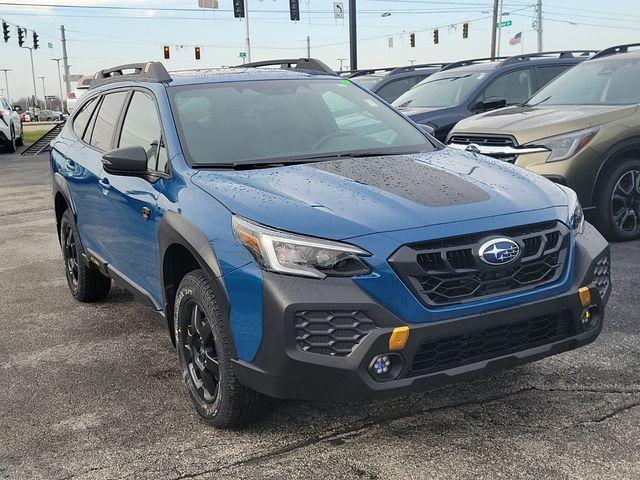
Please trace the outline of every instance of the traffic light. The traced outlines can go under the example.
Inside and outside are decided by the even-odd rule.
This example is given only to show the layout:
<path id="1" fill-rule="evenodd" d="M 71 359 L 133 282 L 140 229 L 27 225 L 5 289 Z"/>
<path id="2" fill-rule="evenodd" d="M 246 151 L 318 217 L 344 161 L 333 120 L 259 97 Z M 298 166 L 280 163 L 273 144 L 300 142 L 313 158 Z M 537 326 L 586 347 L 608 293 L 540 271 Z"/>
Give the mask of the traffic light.
<path id="1" fill-rule="evenodd" d="M 434 44 L 439 44 L 439 31 L 438 29 L 434 29 L 433 32 L 433 38 Z"/>
<path id="2" fill-rule="evenodd" d="M 10 37 L 9 30 L 9 25 L 4 21 L 2 21 L 2 26 L 4 41 L 7 43 Z"/>
<path id="3" fill-rule="evenodd" d="M 24 44 L 24 39 L 25 29 L 18 27 L 17 31 L 18 33 L 18 43 L 21 48 Z"/>
<path id="4" fill-rule="evenodd" d="M 244 0 L 233 0 L 234 17 L 237 18 L 244 18 L 245 14 L 244 7 Z"/>
<path id="5" fill-rule="evenodd" d="M 166 45 L 163 47 L 163 51 L 164 59 L 166 60 L 170 59 L 170 49 L 168 45 Z"/>
<path id="6" fill-rule="evenodd" d="M 299 0 L 289 0 L 290 12 L 290 19 L 293 21 L 299 21 L 300 17 Z"/>
<path id="7" fill-rule="evenodd" d="M 201 58 L 201 50 L 199 46 L 196 46 L 195 49 L 195 58 L 196 60 L 200 60 Z"/>
<path id="8" fill-rule="evenodd" d="M 462 37 L 464 39 L 468 39 L 469 33 L 469 24 L 468 22 L 464 22 L 463 24 Z"/>
<path id="9" fill-rule="evenodd" d="M 33 40 L 33 48 L 34 50 L 38 49 L 39 45 L 39 37 L 38 35 L 34 30 L 32 38 Z"/>
<path id="10" fill-rule="evenodd" d="M 415 47 L 416 45 L 416 36 L 414 32 L 410 33 L 410 45 L 411 47 Z"/>

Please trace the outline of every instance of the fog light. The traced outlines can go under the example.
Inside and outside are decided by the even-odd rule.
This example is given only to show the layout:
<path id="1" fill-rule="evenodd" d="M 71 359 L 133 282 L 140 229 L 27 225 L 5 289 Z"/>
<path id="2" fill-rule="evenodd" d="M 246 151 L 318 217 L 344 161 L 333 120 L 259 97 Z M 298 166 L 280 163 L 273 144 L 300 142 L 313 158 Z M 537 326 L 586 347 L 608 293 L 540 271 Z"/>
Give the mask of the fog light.
<path id="1" fill-rule="evenodd" d="M 403 358 L 398 354 L 391 353 L 374 356 L 369 366 L 369 372 L 374 379 L 380 381 L 390 380 L 396 378 L 400 373 L 404 364 Z"/>
<path id="2" fill-rule="evenodd" d="M 597 306 L 591 306 L 586 308 L 582 311 L 581 320 L 581 326 L 584 331 L 590 330 L 596 327 L 600 320 L 600 315 L 599 310 Z"/>

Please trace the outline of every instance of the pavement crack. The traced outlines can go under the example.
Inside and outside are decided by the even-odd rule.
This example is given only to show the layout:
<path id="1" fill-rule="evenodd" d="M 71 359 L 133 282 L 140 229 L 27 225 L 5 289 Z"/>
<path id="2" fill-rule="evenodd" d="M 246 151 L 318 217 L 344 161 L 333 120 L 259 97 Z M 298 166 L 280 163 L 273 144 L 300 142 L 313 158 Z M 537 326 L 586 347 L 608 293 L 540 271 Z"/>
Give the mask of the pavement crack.
<path id="1" fill-rule="evenodd" d="M 315 435 L 306 439 L 275 450 L 259 454 L 222 466 L 197 472 L 181 474 L 171 480 L 181 480 L 200 477 L 204 475 L 211 474 L 241 466 L 251 465 L 296 451 L 303 448 L 351 434 L 357 434 L 371 427 L 408 417 L 452 409 L 456 409 L 498 401 L 536 389 L 532 386 L 482 399 L 469 400 L 455 404 L 444 405 L 422 409 L 417 411 L 405 410 L 401 413 L 390 415 L 373 415 L 362 418 L 344 427 L 325 434 Z M 412 406 L 418 403 L 414 402 Z"/>
<path id="2" fill-rule="evenodd" d="M 30 209 L 13 212 L 8 212 L 0 213 L 0 217 L 5 217 L 18 215 L 34 213 L 41 213 L 51 211 L 53 211 L 53 208 L 49 207 L 42 209 Z"/>

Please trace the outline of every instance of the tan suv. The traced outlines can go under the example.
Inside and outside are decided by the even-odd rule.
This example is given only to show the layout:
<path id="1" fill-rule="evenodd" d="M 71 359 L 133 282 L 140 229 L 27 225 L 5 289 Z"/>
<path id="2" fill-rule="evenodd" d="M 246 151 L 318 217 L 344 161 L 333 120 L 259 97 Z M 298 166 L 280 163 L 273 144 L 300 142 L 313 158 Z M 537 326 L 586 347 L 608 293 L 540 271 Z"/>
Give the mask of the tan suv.
<path id="1" fill-rule="evenodd" d="M 492 156 L 516 164 L 574 189 L 590 219 L 609 239 L 626 240 L 640 237 L 640 108 L 640 50 L 631 51 L 630 47 L 638 47 L 639 43 L 608 48 L 562 74 L 534 95 L 526 104 L 488 112 L 463 120 L 454 127 L 447 140 L 450 146 Z"/>

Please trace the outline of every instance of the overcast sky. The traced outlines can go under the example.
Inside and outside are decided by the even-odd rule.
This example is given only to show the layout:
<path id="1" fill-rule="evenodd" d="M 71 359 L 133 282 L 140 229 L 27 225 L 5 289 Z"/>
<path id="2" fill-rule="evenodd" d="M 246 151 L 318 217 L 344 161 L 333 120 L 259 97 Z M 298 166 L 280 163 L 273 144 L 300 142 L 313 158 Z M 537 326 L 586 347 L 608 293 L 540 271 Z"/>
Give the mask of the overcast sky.
<path id="1" fill-rule="evenodd" d="M 50 58 L 61 57 L 60 25 L 64 24 L 67 30 L 69 61 L 72 73 L 91 74 L 99 69 L 124 63 L 162 59 L 162 45 L 170 45 L 172 58 L 166 64 L 171 69 L 239 64 L 239 52 L 244 51 L 244 25 L 233 17 L 232 0 L 220 0 L 220 10 L 196 10 L 198 0 L 15 0 L 11 2 L 0 0 L 0 17 L 11 25 L 11 39 L 5 44 L 0 37 L 0 68 L 9 68 L 10 95 L 15 98 L 33 93 L 28 50 L 18 48 L 15 24 L 28 28 L 27 45 L 31 45 L 31 29 L 40 34 L 40 48 L 34 54 L 36 76 L 44 75 L 47 95 L 59 93 L 56 63 Z M 489 56 L 492 0 L 463 0 L 441 1 L 413 0 L 358 0 L 358 29 L 359 67 L 394 66 L 417 62 L 448 61 L 480 56 Z M 249 0 L 249 7 L 253 60 L 306 56 L 306 36 L 311 38 L 311 54 L 335 68 L 339 65 L 338 58 L 349 58 L 348 19 L 334 19 L 333 0 L 300 0 L 301 21 L 289 21 L 289 0 Z M 544 50 L 597 49 L 620 43 L 640 42 L 640 13 L 637 0 L 543 0 Z M 507 55 L 536 50 L 536 33 L 533 29 L 535 0 L 504 0 L 505 20 L 512 20 L 512 26 L 502 29 L 501 54 Z M 523 32 L 523 45 L 511 46 L 508 42 L 517 32 Z M 462 40 L 462 24 L 470 21 L 470 39 Z M 193 48 L 196 44 L 202 47 L 202 60 L 195 62 Z M 439 27 L 440 45 L 433 45 L 432 30 Z M 416 48 L 410 48 L 408 35 L 416 31 Z M 81 6 L 124 7 L 129 9 L 85 8 Z M 42 97 L 42 81 L 37 79 L 38 96 Z M 0 71 L 0 88 L 5 88 L 4 77 Z M 349 0 L 344 0 L 346 12 Z"/>

